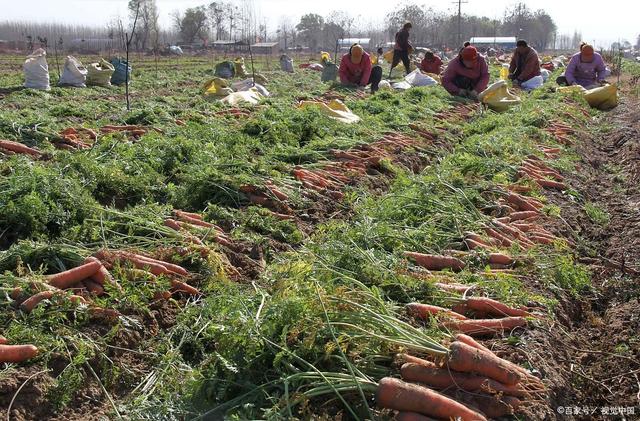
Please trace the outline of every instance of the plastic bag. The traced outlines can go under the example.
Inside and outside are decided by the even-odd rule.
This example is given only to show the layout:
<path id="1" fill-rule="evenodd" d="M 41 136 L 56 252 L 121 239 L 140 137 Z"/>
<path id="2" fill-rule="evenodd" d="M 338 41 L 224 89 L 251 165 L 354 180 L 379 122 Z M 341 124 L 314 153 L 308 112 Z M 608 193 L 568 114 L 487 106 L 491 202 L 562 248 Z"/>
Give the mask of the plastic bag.
<path id="1" fill-rule="evenodd" d="M 252 88 L 254 88 L 262 95 L 266 97 L 270 96 L 269 91 L 265 87 L 258 83 L 253 83 L 253 78 L 249 78 L 233 83 L 232 87 L 236 91 L 246 91 Z"/>
<path id="2" fill-rule="evenodd" d="M 412 85 L 407 82 L 403 80 L 404 81 L 393 83 L 392 82 L 391 87 L 396 90 L 406 90 L 412 88 Z"/>
<path id="3" fill-rule="evenodd" d="M 217 77 L 207 81 L 203 87 L 203 95 L 206 97 L 214 96 L 217 97 L 225 97 L 232 93 L 233 93 L 233 89 L 230 88 L 227 81 L 221 78 Z"/>
<path id="4" fill-rule="evenodd" d="M 250 89 L 245 91 L 239 92 L 234 92 L 223 98 L 219 101 L 234 106 L 238 105 L 240 103 L 245 102 L 254 105 L 258 104 L 263 97 L 254 87 Z"/>
<path id="5" fill-rule="evenodd" d="M 616 107 L 618 104 L 617 85 L 613 84 L 609 84 L 593 89 L 584 91 L 584 97 L 591 107 L 601 110 L 609 110 Z"/>
<path id="6" fill-rule="evenodd" d="M 549 79 L 551 75 L 551 72 L 548 70 L 543 68 L 539 71 L 541 72 L 542 79 L 543 77 L 543 82 L 547 82 Z"/>
<path id="7" fill-rule="evenodd" d="M 405 76 L 404 80 L 412 86 L 416 87 L 419 86 L 431 86 L 439 84 L 435 79 L 423 73 L 418 69 L 416 69 L 410 73 L 406 76 Z"/>
<path id="8" fill-rule="evenodd" d="M 293 73 L 294 71 L 294 67 L 293 60 L 289 57 L 286 55 L 282 55 L 280 58 L 280 62 L 281 70 L 289 73 Z"/>
<path id="9" fill-rule="evenodd" d="M 327 104 L 317 101 L 301 101 L 298 107 L 302 109 L 307 108 L 316 108 L 323 114 L 333 119 L 349 124 L 355 123 L 360 121 L 360 117 L 355 114 L 340 100 L 334 99 Z"/>
<path id="10" fill-rule="evenodd" d="M 478 99 L 485 104 L 491 109 L 498 112 L 502 112 L 507 110 L 512 106 L 518 105 L 521 103 L 521 99 L 517 96 L 513 94 L 508 90 L 508 86 L 506 81 L 501 80 L 489 86 L 488 88 L 478 95 Z"/>
<path id="11" fill-rule="evenodd" d="M 65 62 L 63 71 L 58 82 L 58 86 L 68 86 L 82 88 L 86 87 L 86 82 L 88 70 L 83 66 L 81 62 L 72 56 L 67 56 Z"/>
<path id="12" fill-rule="evenodd" d="M 110 63 L 103 59 L 98 63 L 92 63 L 87 66 L 88 71 L 86 84 L 89 86 L 94 86 L 111 87 L 111 78 L 115 70 L 114 66 Z"/>
<path id="13" fill-rule="evenodd" d="M 174 55 L 179 55 L 179 56 L 183 55 L 183 51 L 180 46 L 170 46 L 169 48 L 169 52 Z"/>
<path id="14" fill-rule="evenodd" d="M 128 66 L 126 60 L 114 58 L 109 62 L 114 66 L 115 70 L 111 78 L 111 83 L 115 85 L 121 85 L 126 83 L 131 80 L 131 66 Z"/>
<path id="15" fill-rule="evenodd" d="M 248 77 L 247 72 L 245 65 L 244 58 L 240 57 L 235 60 L 234 64 L 235 76 L 244 78 Z"/>
<path id="16" fill-rule="evenodd" d="M 544 80 L 542 75 L 540 75 L 532 78 L 526 81 L 521 83 L 520 86 L 523 90 L 528 91 L 530 91 L 540 87 L 544 84 Z"/>
<path id="17" fill-rule="evenodd" d="M 324 68 L 322 70 L 321 77 L 321 81 L 324 82 L 331 82 L 336 80 L 339 71 L 337 66 L 333 63 L 330 62 L 325 64 Z"/>
<path id="18" fill-rule="evenodd" d="M 226 61 L 219 63 L 215 66 L 215 70 L 214 75 L 221 78 L 228 79 L 233 78 L 235 74 L 235 64 L 229 61 Z"/>
<path id="19" fill-rule="evenodd" d="M 24 63 L 23 68 L 25 80 L 24 87 L 33 89 L 46 90 L 50 90 L 49 74 L 47 61 L 46 60 L 46 51 L 41 48 L 35 51 L 27 57 Z"/>

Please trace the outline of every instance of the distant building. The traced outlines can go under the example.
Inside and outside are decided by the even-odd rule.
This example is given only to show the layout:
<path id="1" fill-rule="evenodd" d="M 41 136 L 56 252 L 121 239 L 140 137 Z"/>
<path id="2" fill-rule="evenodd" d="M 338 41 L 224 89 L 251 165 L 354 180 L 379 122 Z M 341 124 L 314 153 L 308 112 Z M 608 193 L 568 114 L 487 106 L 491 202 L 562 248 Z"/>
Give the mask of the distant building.
<path id="1" fill-rule="evenodd" d="M 248 44 L 242 41 L 224 40 L 217 40 L 210 44 L 214 51 L 221 52 L 244 52 L 248 51 Z"/>
<path id="2" fill-rule="evenodd" d="M 262 42 L 256 43 L 251 45 L 252 53 L 269 55 L 278 54 L 280 51 L 280 47 L 278 42 Z"/>
<path id="3" fill-rule="evenodd" d="M 517 37 L 473 37 L 470 39 L 470 43 L 475 46 L 481 48 L 492 48 L 513 49 L 516 47 Z"/>
<path id="4" fill-rule="evenodd" d="M 339 49 L 342 50 L 347 50 L 354 44 L 359 44 L 366 50 L 370 48 L 371 38 L 344 38 L 337 41 Z"/>

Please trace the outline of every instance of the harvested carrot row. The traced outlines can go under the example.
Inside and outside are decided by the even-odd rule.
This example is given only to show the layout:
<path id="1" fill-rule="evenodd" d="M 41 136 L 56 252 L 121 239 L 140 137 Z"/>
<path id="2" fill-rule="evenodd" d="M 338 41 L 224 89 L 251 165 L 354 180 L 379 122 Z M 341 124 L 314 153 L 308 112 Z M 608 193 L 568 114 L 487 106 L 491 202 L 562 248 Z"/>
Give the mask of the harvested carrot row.
<path id="1" fill-rule="evenodd" d="M 407 311 L 411 314 L 423 320 L 427 319 L 431 316 L 435 317 L 441 315 L 452 318 L 460 320 L 464 320 L 468 319 L 464 316 L 448 309 L 433 305 L 418 303 L 410 303 L 406 305 Z"/>
<path id="2" fill-rule="evenodd" d="M 379 382 L 376 394 L 376 400 L 379 406 L 385 408 L 417 413 L 438 418 L 447 419 L 452 419 L 459 418 L 464 421 L 486 421 L 485 417 L 479 413 L 468 408 L 462 404 L 453 400 L 430 389 L 422 386 L 404 382 L 398 379 L 386 377 Z"/>

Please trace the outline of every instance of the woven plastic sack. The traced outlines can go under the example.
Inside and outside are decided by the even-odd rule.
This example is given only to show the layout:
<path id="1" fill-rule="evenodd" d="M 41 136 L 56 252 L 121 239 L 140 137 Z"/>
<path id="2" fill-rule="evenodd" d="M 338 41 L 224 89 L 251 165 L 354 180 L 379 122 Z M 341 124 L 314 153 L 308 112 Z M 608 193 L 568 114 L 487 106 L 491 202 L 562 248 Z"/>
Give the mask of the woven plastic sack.
<path id="1" fill-rule="evenodd" d="M 435 79 L 423 73 L 418 69 L 416 69 L 409 74 L 404 78 L 406 82 L 415 87 L 422 86 L 431 86 L 439 84 Z"/>
<path id="2" fill-rule="evenodd" d="M 235 60 L 234 64 L 235 74 L 236 77 L 246 78 L 248 76 L 247 71 L 245 65 L 244 58 L 240 57 Z"/>
<path id="3" fill-rule="evenodd" d="M 67 56 L 65 62 L 63 71 L 58 83 L 59 86 L 68 86 L 82 88 L 86 87 L 87 70 L 78 59 L 72 56 Z"/>
<path id="4" fill-rule="evenodd" d="M 114 57 L 110 62 L 114 67 L 115 70 L 111 78 L 111 83 L 114 85 L 121 85 L 127 83 L 127 80 L 131 82 L 131 73 L 132 71 L 131 66 L 127 65 L 126 60 L 119 59 Z"/>
<path id="5" fill-rule="evenodd" d="M 228 61 L 223 62 L 219 63 L 215 66 L 215 70 L 214 75 L 220 78 L 229 79 L 233 78 L 235 74 L 235 63 Z"/>
<path id="6" fill-rule="evenodd" d="M 317 101 L 301 101 L 298 107 L 302 109 L 307 108 L 313 108 L 317 109 L 322 113 L 335 120 L 350 124 L 360 121 L 360 117 L 355 114 L 340 100 L 334 99 L 327 104 Z"/>
<path id="7" fill-rule="evenodd" d="M 232 93 L 233 93 L 233 89 L 230 88 L 228 82 L 221 78 L 217 77 L 207 81 L 203 87 L 203 95 L 206 97 L 225 97 Z"/>
<path id="8" fill-rule="evenodd" d="M 254 87 L 246 91 L 234 92 L 225 97 L 220 100 L 223 103 L 235 106 L 241 103 L 248 103 L 254 105 L 258 104 L 263 97 Z"/>
<path id="9" fill-rule="evenodd" d="M 521 104 L 521 98 L 513 94 L 508 89 L 508 85 L 506 81 L 501 80 L 491 85 L 484 91 L 478 95 L 478 99 L 485 104 L 491 109 L 498 112 L 502 112 L 508 110 L 510 107 Z"/>
<path id="10" fill-rule="evenodd" d="M 290 73 L 294 73 L 294 64 L 292 59 L 286 55 L 282 55 L 280 58 L 280 62 L 281 70 Z"/>
<path id="11" fill-rule="evenodd" d="M 92 63 L 87 66 L 88 71 L 86 84 L 89 86 L 111 87 L 111 78 L 115 70 L 114 66 L 110 63 L 103 59 L 98 63 Z"/>
<path id="12" fill-rule="evenodd" d="M 46 52 L 44 49 L 40 48 L 27 57 L 24 63 L 23 68 L 25 80 L 24 87 L 33 89 L 46 90 L 50 90 L 49 74 L 47 61 L 46 60 Z"/>
<path id="13" fill-rule="evenodd" d="M 331 62 L 327 62 L 322 70 L 321 77 L 321 81 L 324 82 L 331 82 L 336 80 L 339 71 L 338 66 Z"/>
<path id="14" fill-rule="evenodd" d="M 584 97 L 591 107 L 601 110 L 609 110 L 616 107 L 618 104 L 617 85 L 613 84 L 609 84 L 604 86 L 589 90 L 584 92 Z"/>

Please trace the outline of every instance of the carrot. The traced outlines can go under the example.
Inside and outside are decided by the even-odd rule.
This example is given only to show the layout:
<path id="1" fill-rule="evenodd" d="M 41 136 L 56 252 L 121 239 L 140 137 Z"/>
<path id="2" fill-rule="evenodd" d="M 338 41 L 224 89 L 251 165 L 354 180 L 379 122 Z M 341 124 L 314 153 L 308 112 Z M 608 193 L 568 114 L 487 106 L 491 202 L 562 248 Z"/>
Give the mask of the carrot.
<path id="1" fill-rule="evenodd" d="M 449 321 L 443 322 L 443 326 L 450 329 L 457 330 L 472 336 L 480 336 L 500 334 L 506 331 L 511 331 L 517 327 L 526 326 L 527 322 L 525 318 L 521 317 L 505 317 L 498 319 L 473 319 Z"/>
<path id="2" fill-rule="evenodd" d="M 179 292 L 183 292 L 192 295 L 199 295 L 200 291 L 196 288 L 189 285 L 184 282 L 173 279 L 171 280 L 172 288 L 175 290 Z"/>
<path id="3" fill-rule="evenodd" d="M 466 238 L 470 239 L 476 242 L 487 246 L 488 247 L 500 244 L 494 239 L 486 239 L 475 233 L 471 232 L 464 232 L 465 238 Z"/>
<path id="4" fill-rule="evenodd" d="M 0 335 L 0 345 L 7 344 L 8 342 L 8 341 L 4 336 Z"/>
<path id="5" fill-rule="evenodd" d="M 164 225 L 177 231 L 180 231 L 180 225 L 176 220 L 168 218 L 164 220 Z"/>
<path id="6" fill-rule="evenodd" d="M 123 253 L 119 255 L 120 258 L 128 261 L 133 264 L 136 268 L 148 270 L 150 272 L 155 275 L 173 275 L 174 273 L 162 264 L 138 258 L 136 255 Z"/>
<path id="7" fill-rule="evenodd" d="M 434 363 L 423 359 L 418 357 L 403 353 L 399 353 L 401 354 L 396 354 L 395 358 L 396 362 L 404 364 L 409 363 L 420 365 L 426 367 L 437 367 Z"/>
<path id="8" fill-rule="evenodd" d="M 5 363 L 16 363 L 23 362 L 30 359 L 34 358 L 38 352 L 38 348 L 33 345 L 0 345 L 0 362 Z"/>
<path id="9" fill-rule="evenodd" d="M 538 179 L 540 180 L 536 180 L 536 183 L 540 185 L 541 187 L 554 189 L 561 190 L 567 190 L 567 186 L 564 183 L 551 180 L 543 179 Z"/>
<path id="10" fill-rule="evenodd" d="M 507 265 L 511 265 L 515 263 L 515 261 L 510 257 L 504 254 L 500 253 L 490 253 L 488 262 L 491 264 Z"/>
<path id="11" fill-rule="evenodd" d="M 513 243 L 513 241 L 508 238 L 502 234 L 501 234 L 495 230 L 489 227 L 485 228 L 485 232 L 490 236 L 496 240 L 500 242 L 500 245 L 510 247 Z"/>
<path id="12" fill-rule="evenodd" d="M 507 202 L 512 204 L 516 206 L 519 210 L 524 211 L 538 211 L 539 208 L 517 193 L 509 192 L 506 197 Z"/>
<path id="13" fill-rule="evenodd" d="M 401 411 L 394 417 L 395 421 L 438 421 L 433 418 L 429 417 L 413 412 Z"/>
<path id="14" fill-rule="evenodd" d="M 201 215 L 197 213 L 188 212 L 180 210 L 174 210 L 174 212 L 176 215 L 177 216 L 184 215 L 191 218 L 197 219 L 202 221 L 203 219 L 202 215 Z"/>
<path id="15" fill-rule="evenodd" d="M 183 213 L 175 215 L 181 220 L 192 224 L 195 225 L 208 228 L 215 228 L 214 224 L 209 223 L 200 219 L 189 216 Z"/>
<path id="16" fill-rule="evenodd" d="M 7 150 L 18 153 L 32 155 L 30 156 L 39 157 L 41 154 L 41 152 L 35 149 L 29 147 L 21 143 L 7 140 L 0 140 L 0 147 Z"/>
<path id="17" fill-rule="evenodd" d="M 44 300 L 51 299 L 56 293 L 56 291 L 48 290 L 39 292 L 31 296 L 21 303 L 20 307 L 23 311 L 30 312 L 41 302 Z"/>
<path id="18" fill-rule="evenodd" d="M 546 245 L 553 244 L 554 240 L 543 236 L 537 235 L 533 235 L 528 238 L 534 243 Z"/>
<path id="19" fill-rule="evenodd" d="M 480 243 L 470 238 L 467 238 L 463 240 L 463 241 L 467 247 L 467 248 L 471 250 L 482 249 L 487 249 L 491 246 L 489 246 L 483 243 Z"/>
<path id="20" fill-rule="evenodd" d="M 511 219 L 512 222 L 531 218 L 536 218 L 540 217 L 540 216 L 539 212 L 535 211 L 523 211 L 521 212 L 516 212 L 509 215 Z"/>
<path id="21" fill-rule="evenodd" d="M 101 263 L 93 261 L 57 274 L 47 276 L 48 283 L 51 285 L 60 289 L 65 289 L 71 287 L 76 283 L 95 274 L 100 269 Z"/>
<path id="22" fill-rule="evenodd" d="M 460 271 L 465 267 L 465 263 L 456 258 L 448 256 L 432 255 L 413 252 L 404 252 L 404 256 L 413 258 L 417 264 L 430 270 L 435 270 L 450 269 L 456 271 Z"/>
<path id="23" fill-rule="evenodd" d="M 461 342 L 455 341 L 450 345 L 448 355 L 446 361 L 447 366 L 453 370 L 465 373 L 474 373 L 482 375 L 507 385 L 514 385 L 522 380 L 522 375 L 512 367 L 512 364 L 508 361 L 498 357 L 494 354 L 473 347 Z"/>
<path id="24" fill-rule="evenodd" d="M 506 385 L 487 377 L 469 373 L 461 373 L 450 370 L 446 368 L 430 367 L 412 363 L 405 363 L 401 368 L 401 375 L 404 380 L 412 382 L 418 382 L 437 389 L 447 389 L 453 387 L 472 392 L 475 391 L 489 391 L 498 392 L 515 396 L 524 396 L 527 394 L 526 390 L 517 384 L 513 385 Z"/>
<path id="25" fill-rule="evenodd" d="M 452 318 L 460 320 L 464 320 L 468 319 L 464 316 L 448 309 L 433 305 L 417 303 L 410 303 L 406 305 L 407 312 L 423 320 L 428 319 L 430 315 L 434 317 L 441 315 Z"/>
<path id="26" fill-rule="evenodd" d="M 284 193 L 274 186 L 269 184 L 264 185 L 270 192 L 272 194 L 278 199 L 281 201 L 288 201 L 289 197 Z"/>
<path id="27" fill-rule="evenodd" d="M 423 386 L 407 383 L 395 378 L 386 377 L 379 382 L 376 394 L 376 400 L 379 406 L 386 408 L 417 413 L 438 418 L 449 419 L 459 417 L 464 421 L 487 421 L 484 416 L 451 399 Z"/>
<path id="28" fill-rule="evenodd" d="M 83 282 L 87 290 L 91 293 L 97 296 L 105 295 L 104 294 L 105 292 L 103 286 L 97 282 L 94 281 L 90 279 L 85 279 Z"/>
<path id="29" fill-rule="evenodd" d="M 155 263 L 164 266 L 171 271 L 177 274 L 185 276 L 189 276 L 189 272 L 181 266 L 171 263 L 164 261 L 159 260 L 142 255 L 139 254 L 129 253 L 133 256 L 141 260 L 150 262 L 151 263 Z"/>
<path id="30" fill-rule="evenodd" d="M 531 315 L 529 312 L 522 310 L 510 307 L 498 301 L 485 297 L 471 297 L 466 300 L 466 304 L 469 309 L 488 313 L 489 314 L 500 316 L 521 317 L 530 317 Z"/>

